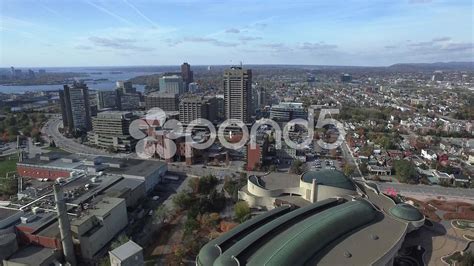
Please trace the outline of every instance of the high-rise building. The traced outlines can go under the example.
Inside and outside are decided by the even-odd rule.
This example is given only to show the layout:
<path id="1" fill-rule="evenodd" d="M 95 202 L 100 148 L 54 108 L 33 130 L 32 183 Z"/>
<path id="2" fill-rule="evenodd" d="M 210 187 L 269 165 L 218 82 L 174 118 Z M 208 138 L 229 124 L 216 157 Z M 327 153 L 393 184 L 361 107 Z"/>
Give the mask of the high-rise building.
<path id="1" fill-rule="evenodd" d="M 89 133 L 89 141 L 99 147 L 119 151 L 132 151 L 134 148 L 137 140 L 130 135 L 129 130 L 130 125 L 137 117 L 131 112 L 111 111 L 99 112 L 98 115 L 92 119 L 93 131 Z"/>
<path id="2" fill-rule="evenodd" d="M 206 119 L 212 122 L 216 120 L 217 116 L 217 99 L 213 97 L 212 98 L 194 97 L 187 97 L 182 99 L 179 105 L 179 121 L 185 124 L 189 124 L 191 121 L 202 118 Z"/>
<path id="3" fill-rule="evenodd" d="M 191 65 L 186 62 L 181 65 L 181 75 L 186 87 L 192 82 L 194 81 L 193 78 L 193 71 L 191 71 Z"/>
<path id="4" fill-rule="evenodd" d="M 256 100 L 256 104 L 257 108 L 262 108 L 269 104 L 269 96 L 265 88 L 263 87 L 258 87 L 256 90 L 257 97 Z"/>
<path id="5" fill-rule="evenodd" d="M 117 81 L 116 84 L 116 89 L 120 92 L 124 94 L 127 93 L 135 93 L 136 91 L 136 90 L 133 86 L 132 82 L 130 81 Z"/>
<path id="6" fill-rule="evenodd" d="M 167 93 L 181 94 L 185 92 L 185 85 L 181 76 L 175 75 L 163 75 L 159 80 L 159 82 L 160 92 Z"/>
<path id="7" fill-rule="evenodd" d="M 92 128 L 90 110 L 89 93 L 88 88 L 86 84 L 82 82 L 74 82 L 72 86 L 64 85 L 64 90 L 59 92 L 62 115 L 63 123 L 64 128 L 69 132 L 80 131 L 88 131 Z"/>
<path id="8" fill-rule="evenodd" d="M 224 93 L 225 111 L 226 119 L 235 119 L 240 120 L 246 123 L 250 122 L 251 100 L 251 96 L 252 73 L 250 69 L 242 69 L 242 67 L 232 67 L 224 71 Z"/>
<path id="9" fill-rule="evenodd" d="M 118 95 L 116 90 L 111 90 L 113 91 L 98 91 L 97 94 L 97 103 L 98 109 L 115 108 L 117 107 L 117 97 Z"/>
<path id="10" fill-rule="evenodd" d="M 179 99 L 177 94 L 167 93 L 162 93 L 154 92 L 145 96 L 145 106 L 146 110 L 156 107 L 160 108 L 165 111 L 178 111 L 179 107 Z"/>

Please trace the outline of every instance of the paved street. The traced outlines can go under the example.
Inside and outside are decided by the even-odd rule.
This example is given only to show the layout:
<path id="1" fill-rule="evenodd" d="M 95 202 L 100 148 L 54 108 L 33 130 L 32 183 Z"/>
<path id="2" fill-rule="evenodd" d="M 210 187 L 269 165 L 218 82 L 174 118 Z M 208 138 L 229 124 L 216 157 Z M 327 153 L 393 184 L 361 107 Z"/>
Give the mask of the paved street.
<path id="1" fill-rule="evenodd" d="M 456 198 L 460 200 L 465 199 L 474 200 L 474 189 L 454 188 L 450 188 L 438 186 L 420 185 L 422 184 L 414 185 L 400 183 L 396 183 L 376 182 L 381 190 L 384 191 L 389 188 L 393 188 L 398 192 L 402 194 L 414 194 L 427 197 L 443 196 L 446 197 Z"/>

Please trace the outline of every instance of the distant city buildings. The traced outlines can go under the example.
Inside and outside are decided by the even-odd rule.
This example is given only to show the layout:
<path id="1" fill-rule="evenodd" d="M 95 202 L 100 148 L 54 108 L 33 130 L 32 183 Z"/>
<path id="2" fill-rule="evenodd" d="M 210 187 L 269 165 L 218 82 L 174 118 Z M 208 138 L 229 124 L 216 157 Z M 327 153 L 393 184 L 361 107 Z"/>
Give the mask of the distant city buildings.
<path id="1" fill-rule="evenodd" d="M 89 131 L 92 127 L 91 116 L 91 112 L 89 98 L 89 92 L 88 88 L 86 84 L 82 82 L 74 82 L 72 86 L 64 85 L 64 90 L 59 92 L 60 102 L 64 129 L 71 133 L 78 131 Z"/>
<path id="2" fill-rule="evenodd" d="M 224 87 L 224 91 L 225 113 L 226 119 L 236 119 L 245 123 L 250 122 L 251 103 L 252 93 L 252 71 L 249 69 L 243 69 L 240 67 L 232 67 L 224 71 L 223 79 Z"/>
<path id="3" fill-rule="evenodd" d="M 133 86 L 133 85 L 131 81 L 117 81 L 116 84 L 116 88 L 120 93 L 125 94 L 132 93 L 136 93 L 136 90 Z"/>

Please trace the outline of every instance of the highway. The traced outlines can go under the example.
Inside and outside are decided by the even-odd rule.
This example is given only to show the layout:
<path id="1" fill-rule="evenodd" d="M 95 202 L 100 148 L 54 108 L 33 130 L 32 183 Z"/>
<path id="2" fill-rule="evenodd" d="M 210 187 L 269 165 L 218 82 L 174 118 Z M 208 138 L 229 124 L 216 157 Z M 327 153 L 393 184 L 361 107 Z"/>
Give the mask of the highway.
<path id="1" fill-rule="evenodd" d="M 47 122 L 42 129 L 42 133 L 47 136 L 50 136 L 55 142 L 56 146 L 68 152 L 72 153 L 81 154 L 102 155 L 106 155 L 113 156 L 113 154 L 110 154 L 103 150 L 98 149 L 87 146 L 76 142 L 72 139 L 68 139 L 59 132 L 59 128 L 63 121 L 59 118 L 53 118 Z"/>

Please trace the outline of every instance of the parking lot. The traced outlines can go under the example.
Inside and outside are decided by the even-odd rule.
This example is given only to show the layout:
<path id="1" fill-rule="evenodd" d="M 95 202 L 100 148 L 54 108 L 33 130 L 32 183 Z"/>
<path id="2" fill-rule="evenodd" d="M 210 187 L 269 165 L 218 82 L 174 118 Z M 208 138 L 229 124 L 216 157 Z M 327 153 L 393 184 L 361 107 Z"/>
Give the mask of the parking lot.
<path id="1" fill-rule="evenodd" d="M 326 159 L 320 158 L 322 159 L 316 159 L 312 161 L 306 162 L 306 169 L 309 171 L 318 171 L 327 169 L 336 170 L 341 170 L 341 162 L 337 160 L 330 159 Z"/>

